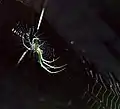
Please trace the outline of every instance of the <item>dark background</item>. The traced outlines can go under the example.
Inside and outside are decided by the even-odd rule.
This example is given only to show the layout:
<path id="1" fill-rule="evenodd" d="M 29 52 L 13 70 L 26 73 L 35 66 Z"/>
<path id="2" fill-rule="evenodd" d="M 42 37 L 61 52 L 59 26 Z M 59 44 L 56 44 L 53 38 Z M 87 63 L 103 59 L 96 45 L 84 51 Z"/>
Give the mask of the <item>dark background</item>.
<path id="1" fill-rule="evenodd" d="M 68 109 L 66 108 L 75 109 L 83 109 L 82 104 L 83 104 L 80 98 L 84 87 L 87 81 L 84 77 L 83 72 L 84 68 L 83 68 L 74 52 L 78 55 L 80 55 L 79 50 L 80 48 L 84 49 L 86 46 L 79 45 L 79 41 L 85 36 L 90 35 L 90 37 L 85 37 L 94 45 L 90 46 L 85 43 L 87 45 L 86 50 L 91 51 L 96 45 L 95 41 L 99 42 L 104 39 L 113 42 L 114 36 L 119 38 L 119 27 L 120 29 L 119 20 L 119 1 L 115 0 L 113 1 L 103 0 L 105 1 L 100 0 L 96 1 L 92 0 L 78 1 L 59 1 L 51 0 L 48 4 L 43 25 L 44 31 L 48 34 L 54 38 L 55 47 L 60 49 L 57 51 L 62 55 L 63 52 L 59 51 L 61 49 L 67 46 L 69 48 L 72 46 L 68 43 L 72 40 L 76 41 L 75 42 L 75 47 L 73 44 L 72 48 L 75 50 L 73 51 L 70 49 L 69 52 L 65 53 L 66 58 L 63 56 L 66 60 L 69 64 L 67 71 L 56 75 L 51 75 L 46 72 L 31 58 L 26 56 L 26 57 L 20 66 L 16 68 L 16 64 L 19 58 L 25 50 L 20 42 L 20 38 L 12 34 L 11 29 L 15 26 L 16 22 L 20 20 L 28 24 L 32 25 L 36 24 L 39 17 L 38 13 L 40 12 L 39 1 L 28 1 L 27 4 L 29 5 L 23 5 L 22 3 L 11 0 L 3 0 L 0 5 L 0 75 L 0 109 L 46 109 Z M 110 47 L 111 52 L 105 51 L 107 50 L 103 48 L 99 47 L 100 42 L 94 50 L 94 52 L 90 52 L 85 56 L 90 57 L 93 55 L 96 59 L 91 58 L 91 60 L 96 62 L 101 71 L 107 70 L 114 71 L 117 76 L 119 76 L 119 65 L 116 66 L 117 60 L 114 60 L 112 57 L 119 58 L 119 54 L 114 52 Z M 101 56 L 105 57 L 100 62 L 101 58 L 97 55 L 101 53 L 105 53 Z M 81 37 L 73 37 L 74 35 L 77 36 L 81 35 Z M 112 52 L 115 55 L 109 56 Z M 79 32 L 79 29 L 82 29 L 82 32 Z M 100 30 L 95 29 L 100 27 Z M 117 47 L 119 48 L 119 44 Z M 80 18 L 80 20 L 77 19 Z"/>

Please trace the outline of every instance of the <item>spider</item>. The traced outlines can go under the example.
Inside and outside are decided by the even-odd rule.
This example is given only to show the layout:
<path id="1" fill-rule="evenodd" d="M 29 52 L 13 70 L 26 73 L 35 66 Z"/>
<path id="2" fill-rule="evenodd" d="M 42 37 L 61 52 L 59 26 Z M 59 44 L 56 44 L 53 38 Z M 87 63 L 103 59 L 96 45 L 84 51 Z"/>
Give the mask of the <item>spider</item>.
<path id="1" fill-rule="evenodd" d="M 47 4 L 47 0 L 45 0 L 43 6 L 39 20 L 37 28 L 37 32 L 35 32 L 35 28 L 33 27 L 28 29 L 26 24 L 26 29 L 21 26 L 20 23 L 20 21 L 17 25 L 17 29 L 13 28 L 12 31 L 16 34 L 21 37 L 23 46 L 27 49 L 26 50 L 22 55 L 19 60 L 18 63 L 19 64 L 26 54 L 30 51 L 32 51 L 35 55 L 35 53 L 37 54 L 38 62 L 44 70 L 45 69 L 47 72 L 52 73 L 57 73 L 62 71 L 66 69 L 66 67 L 65 67 L 67 64 L 60 66 L 56 66 L 52 65 L 61 57 L 59 57 L 55 59 L 54 60 L 54 55 L 52 59 L 53 60 L 48 60 L 44 58 L 44 54 L 45 55 L 48 53 L 44 53 L 48 50 L 49 50 L 49 48 L 46 50 L 44 46 L 46 46 L 46 42 L 48 41 L 42 40 L 38 37 L 42 34 L 38 34 L 41 24 L 45 10 L 46 4 Z M 56 71 L 51 71 L 50 69 L 54 70 Z"/>
<path id="2" fill-rule="evenodd" d="M 47 72 L 52 73 L 58 73 L 66 69 L 66 67 L 65 67 L 67 64 L 59 66 L 55 66 L 53 65 L 60 57 L 54 59 L 54 57 L 52 57 L 52 60 L 48 60 L 44 58 L 45 51 L 43 50 L 45 50 L 43 46 L 46 46 L 47 41 L 43 40 L 40 40 L 39 36 L 42 34 L 38 34 L 37 36 L 38 30 L 37 32 L 33 32 L 35 31 L 34 27 L 30 28 L 27 30 L 25 30 L 22 26 L 22 29 L 19 25 L 18 28 L 17 29 L 13 28 L 12 31 L 16 34 L 21 37 L 23 46 L 27 49 L 26 50 L 22 55 L 19 60 L 17 64 L 19 64 L 21 61 L 29 51 L 31 51 L 35 54 L 36 52 L 37 56 L 37 60 L 39 64 L 40 64 L 42 68 L 46 70 Z M 16 24 L 18 25 L 20 24 Z M 23 31 L 24 29 L 24 33 Z"/>

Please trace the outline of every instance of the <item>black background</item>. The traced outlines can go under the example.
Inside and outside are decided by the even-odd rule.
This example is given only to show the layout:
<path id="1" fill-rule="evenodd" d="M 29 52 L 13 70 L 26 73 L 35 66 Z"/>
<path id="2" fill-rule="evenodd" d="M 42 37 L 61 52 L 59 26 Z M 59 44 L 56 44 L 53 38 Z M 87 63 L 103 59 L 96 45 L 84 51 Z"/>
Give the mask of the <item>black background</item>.
<path id="1" fill-rule="evenodd" d="M 11 29 L 15 26 L 16 22 L 20 20 L 28 24 L 33 25 L 37 23 L 38 16 L 34 9 L 36 9 L 39 13 L 39 8 L 34 5 L 34 7 L 28 7 L 20 3 L 13 0 L 3 0 L 0 6 L 0 75 L 0 109 L 65 109 L 69 108 L 74 109 L 83 109 L 82 104 L 83 104 L 80 98 L 82 90 L 85 85 L 86 81 L 83 75 L 83 69 L 78 62 L 78 58 L 74 55 L 73 51 L 67 52 L 67 56 L 65 57 L 67 62 L 69 63 L 69 67 L 67 71 L 56 75 L 51 75 L 43 70 L 32 58 L 25 58 L 20 66 L 16 68 L 16 64 L 19 58 L 25 50 L 20 42 L 20 38 L 12 34 Z M 66 18 L 71 15 L 70 11 L 67 17 L 63 16 L 70 10 L 71 11 L 70 7 L 69 7 L 68 2 L 64 2 L 64 6 L 61 0 L 59 7 L 54 7 L 57 2 L 53 0 L 53 2 L 49 2 L 48 9 L 46 14 L 46 18 L 48 22 L 44 21 L 44 27 L 47 34 L 55 38 L 53 42 L 56 42 L 55 48 L 59 48 L 58 52 L 62 54 L 59 50 L 67 44 L 63 44 L 62 38 L 66 41 L 68 45 L 70 40 L 75 38 L 69 37 L 65 34 L 72 32 L 67 27 L 71 26 L 72 18 L 74 22 L 74 16 L 69 20 Z M 90 0 L 86 1 L 78 4 L 82 6 L 83 4 L 83 9 L 87 15 L 83 13 L 83 18 L 81 17 L 84 21 L 84 18 L 90 18 L 99 17 L 104 22 L 100 28 L 104 28 L 104 24 L 108 24 L 112 31 L 119 37 L 119 27 L 120 29 L 119 20 L 119 7 L 116 0 L 113 4 L 113 1 L 101 1 L 95 2 L 94 0 L 90 1 Z M 87 56 L 95 55 L 96 56 L 102 52 L 104 52 L 102 48 L 96 52 L 88 54 Z M 119 76 L 118 72 L 120 68 L 112 64 L 112 70 L 116 71 L 117 75 Z M 55 31 L 50 29 L 48 21 L 55 30 L 61 37 L 57 34 L 50 31 Z M 119 58 L 119 54 L 114 52 L 110 46 L 110 50 L 115 56 L 115 57 Z M 106 61 L 105 57 L 102 62 L 97 58 L 100 66 L 106 64 L 102 64 Z M 88 22 L 88 29 L 91 29 L 91 25 L 95 22 Z M 110 67 L 113 61 L 108 62 L 106 67 Z M 86 12 L 85 4 L 89 4 L 89 8 Z M 79 48 L 79 45 L 73 46 L 78 54 L 77 48 Z M 100 35 L 88 38 L 90 39 L 95 39 Z M 76 3 L 71 1 L 70 1 L 71 5 L 73 3 L 73 9 Z M 108 37 L 109 35 L 110 29 L 108 29 L 106 33 Z M 95 30 L 93 28 L 90 36 L 92 36 Z M 106 34 L 101 33 L 101 31 L 98 31 L 98 34 L 102 34 L 103 36 Z M 64 8 L 61 11 L 58 9 L 62 7 Z M 76 22 L 79 28 L 80 23 Z M 86 49 L 91 50 L 92 46 Z M 98 22 L 100 19 L 94 19 Z M 72 30 L 75 30 L 74 25 L 73 26 Z M 85 21 L 89 21 L 89 19 L 85 19 Z M 83 33 L 86 33 L 86 28 Z M 71 105 L 68 104 L 72 101 Z M 63 10 L 67 8 L 67 11 Z M 97 26 L 99 27 L 100 22 Z M 91 13 L 93 16 L 91 17 Z M 106 59 L 109 60 L 109 58 Z M 70 21 L 70 26 L 69 24 Z"/>

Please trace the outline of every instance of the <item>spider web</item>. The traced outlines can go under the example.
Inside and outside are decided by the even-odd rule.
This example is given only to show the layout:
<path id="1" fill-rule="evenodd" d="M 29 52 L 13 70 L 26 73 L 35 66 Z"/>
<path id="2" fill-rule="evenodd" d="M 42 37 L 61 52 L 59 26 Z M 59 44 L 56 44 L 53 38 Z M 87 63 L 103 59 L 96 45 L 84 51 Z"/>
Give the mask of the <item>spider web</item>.
<path id="1" fill-rule="evenodd" d="M 43 50 L 43 58 L 47 60 L 51 60 L 50 61 L 54 59 L 52 58 L 56 58 L 56 56 L 55 49 L 46 41 L 44 41 L 46 42 L 42 41 L 43 42 L 45 43 L 39 48 L 42 50 Z"/>
<path id="2" fill-rule="evenodd" d="M 86 68 L 85 71 L 87 76 L 90 80 L 92 82 L 88 83 L 88 84 L 85 90 L 82 98 L 86 103 L 88 107 L 88 108 L 93 109 L 120 109 L 120 85 L 118 81 L 117 81 L 112 73 L 112 72 L 107 73 L 109 77 L 107 78 L 106 78 L 102 75 L 100 74 L 102 73 L 97 73 L 92 70 L 91 70 L 88 68 Z"/>

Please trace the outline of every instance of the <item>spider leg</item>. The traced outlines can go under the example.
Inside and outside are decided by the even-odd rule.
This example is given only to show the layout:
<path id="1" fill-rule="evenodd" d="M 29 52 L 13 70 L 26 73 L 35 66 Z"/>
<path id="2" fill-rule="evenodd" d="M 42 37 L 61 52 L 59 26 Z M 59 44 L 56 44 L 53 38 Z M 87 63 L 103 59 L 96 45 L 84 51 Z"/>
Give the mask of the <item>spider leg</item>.
<path id="1" fill-rule="evenodd" d="M 46 71 L 48 71 L 49 73 L 57 73 L 62 71 L 65 70 L 66 68 L 63 68 L 64 66 L 66 66 L 66 65 L 64 65 L 56 68 L 56 67 L 52 66 L 47 63 L 46 63 L 41 59 L 42 54 L 41 51 L 37 51 L 38 54 L 39 54 L 39 59 L 38 60 L 40 60 L 38 61 L 43 69 L 44 68 Z M 57 71 L 53 72 L 48 69 L 55 69 L 56 70 L 56 69 L 60 69 L 60 70 L 57 70 Z M 40 50 L 40 49 L 39 49 Z M 49 62 L 49 61 L 48 62 Z M 46 67 L 45 66 L 46 66 Z M 62 69 L 61 69 L 62 68 Z"/>
<path id="2" fill-rule="evenodd" d="M 37 35 L 39 31 L 35 32 L 34 36 L 37 38 Z"/>
<path id="3" fill-rule="evenodd" d="M 45 33 L 39 33 L 41 34 L 35 35 L 37 38 L 44 34 Z"/>
<path id="4" fill-rule="evenodd" d="M 50 68 L 55 69 L 60 69 L 66 66 L 67 64 L 60 66 L 56 67 L 58 66 L 54 66 L 50 65 L 47 63 L 43 61 L 44 64 Z"/>
<path id="5" fill-rule="evenodd" d="M 39 40 L 39 38 L 33 38 L 32 41 L 32 43 L 33 45 L 35 40 Z"/>
<path id="6" fill-rule="evenodd" d="M 26 49 L 31 50 L 30 48 L 26 46 L 24 40 L 24 36 L 22 36 L 22 40 L 23 44 Z"/>
<path id="7" fill-rule="evenodd" d="M 22 34 L 23 34 L 21 25 L 19 24 L 20 25 L 16 27 L 18 28 L 15 30 L 17 30 L 19 34 L 16 35 L 19 35 L 21 38 Z"/>
<path id="8" fill-rule="evenodd" d="M 25 34 L 29 37 L 27 37 L 28 41 L 25 42 L 29 42 L 29 43 L 32 47 L 32 44 L 30 40 L 29 33 L 27 33 Z"/>
<path id="9" fill-rule="evenodd" d="M 40 33 L 40 34 L 38 34 L 39 31 L 37 30 L 37 32 L 35 32 L 35 33 L 33 32 L 32 34 L 33 34 L 34 37 L 38 38 L 39 36 L 43 35 L 44 33 Z M 38 34 L 38 35 L 37 34 Z"/>
<path id="10" fill-rule="evenodd" d="M 22 60 L 27 53 L 28 51 L 27 49 L 22 55 L 19 60 L 17 64 L 18 65 Z"/>
<path id="11" fill-rule="evenodd" d="M 21 28 L 20 21 L 18 22 L 16 28 L 17 26 L 16 30 L 20 30 Z"/>
<path id="12" fill-rule="evenodd" d="M 40 49 L 41 46 L 45 44 L 46 41 L 45 41 L 37 47 Z M 41 51 L 42 51 L 42 50 L 41 49 Z"/>
<path id="13" fill-rule="evenodd" d="M 41 67 L 47 71 L 48 72 L 52 74 L 61 72 L 67 68 L 64 68 L 60 70 L 55 71 L 51 71 L 46 67 L 44 66 L 42 62 L 40 62 Z"/>
<path id="14" fill-rule="evenodd" d="M 40 16 L 39 22 L 37 28 L 38 31 L 41 25 L 41 22 L 44 14 L 45 8 L 43 8 Z"/>
<path id="15" fill-rule="evenodd" d="M 45 60 L 41 54 L 41 60 L 45 62 L 50 64 L 51 63 L 52 63 L 58 60 L 60 57 L 57 58 L 52 60 L 52 61 Z"/>

